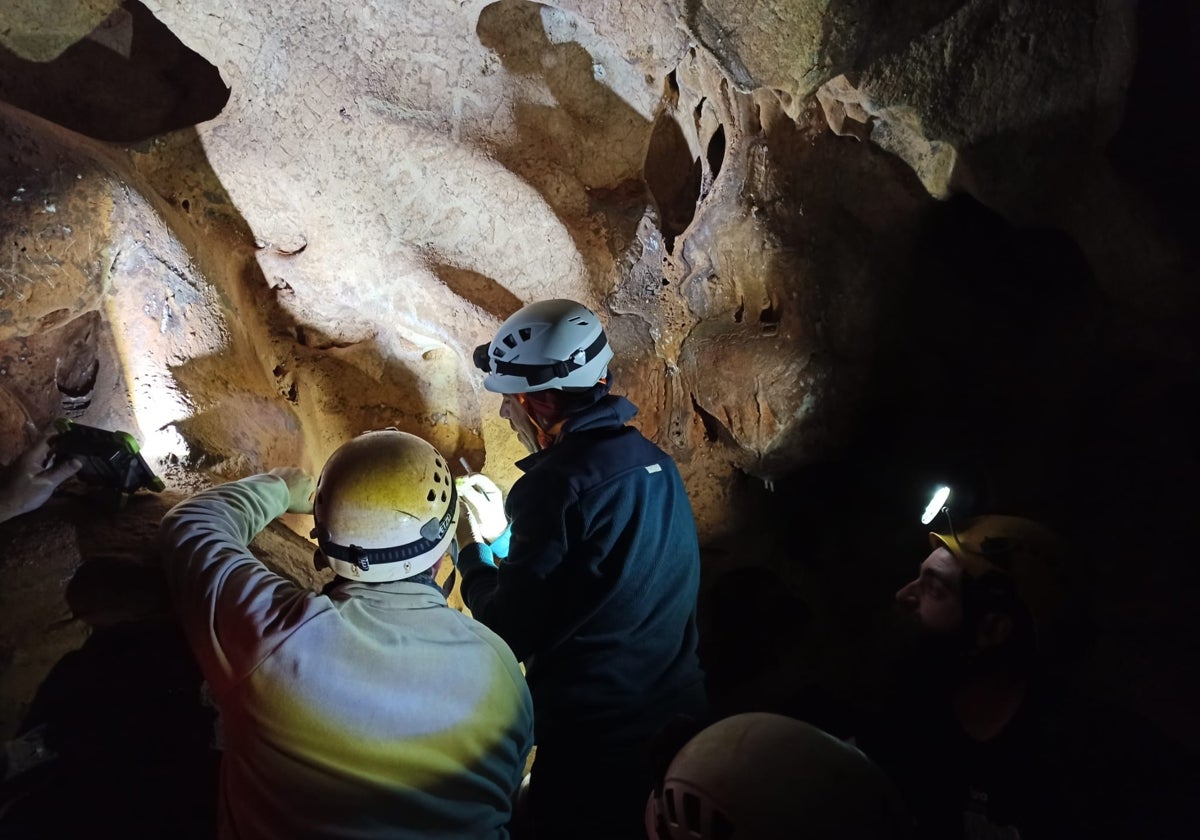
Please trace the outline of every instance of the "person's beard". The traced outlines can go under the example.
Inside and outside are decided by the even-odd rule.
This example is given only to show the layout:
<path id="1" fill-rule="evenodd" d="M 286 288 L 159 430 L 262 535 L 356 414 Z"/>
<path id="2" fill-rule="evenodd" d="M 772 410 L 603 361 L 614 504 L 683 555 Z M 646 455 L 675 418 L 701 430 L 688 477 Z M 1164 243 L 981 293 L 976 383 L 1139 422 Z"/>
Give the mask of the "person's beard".
<path id="1" fill-rule="evenodd" d="M 889 620 L 889 638 L 896 685 L 901 689 L 937 692 L 951 687 L 961 679 L 971 659 L 972 647 L 963 627 L 952 631 L 934 631 L 922 624 L 916 613 L 897 608 Z"/>

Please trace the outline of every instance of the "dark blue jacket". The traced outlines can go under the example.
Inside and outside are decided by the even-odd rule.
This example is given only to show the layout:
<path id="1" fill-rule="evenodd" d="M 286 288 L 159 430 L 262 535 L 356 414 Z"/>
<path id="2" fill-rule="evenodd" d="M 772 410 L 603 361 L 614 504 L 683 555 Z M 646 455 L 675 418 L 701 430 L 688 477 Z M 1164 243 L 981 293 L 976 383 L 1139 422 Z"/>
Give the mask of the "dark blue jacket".
<path id="1" fill-rule="evenodd" d="M 568 420 L 556 444 L 517 463 L 525 474 L 514 484 L 505 506 L 512 524 L 509 555 L 494 568 L 481 559 L 489 550 L 476 544 L 464 548 L 459 559 L 464 600 L 477 618 L 503 638 L 524 663 L 534 703 L 536 739 L 645 739 L 675 713 L 704 714 L 703 681 L 696 653 L 695 609 L 700 575 L 697 533 L 685 488 L 673 460 L 627 422 L 638 409 L 623 397 L 609 396 Z"/>

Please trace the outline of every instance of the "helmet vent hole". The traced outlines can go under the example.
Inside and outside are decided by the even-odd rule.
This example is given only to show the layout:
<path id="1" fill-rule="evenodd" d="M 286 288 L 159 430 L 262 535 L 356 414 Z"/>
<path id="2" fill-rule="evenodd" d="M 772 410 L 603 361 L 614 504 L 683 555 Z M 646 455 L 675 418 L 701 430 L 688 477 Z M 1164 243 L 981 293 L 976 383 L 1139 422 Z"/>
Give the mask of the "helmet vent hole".
<path id="1" fill-rule="evenodd" d="M 427 495 L 427 501 L 432 502 L 436 500 L 436 494 L 434 490 L 430 489 Z"/>
<path id="2" fill-rule="evenodd" d="M 734 836 L 733 824 L 723 812 L 715 811 L 711 815 L 711 831 L 709 836 L 714 840 L 731 840 Z"/>
<path id="3" fill-rule="evenodd" d="M 433 479 L 434 483 L 439 484 L 441 483 L 441 477 L 440 473 L 435 472 L 433 475 Z"/>
<path id="4" fill-rule="evenodd" d="M 447 500 L 447 495 L 444 490 L 441 495 L 441 501 L 446 502 Z"/>
<path id="5" fill-rule="evenodd" d="M 670 789 L 664 790 L 664 798 L 669 822 L 673 825 L 678 825 L 679 821 L 675 802 L 674 791 Z"/>
<path id="6" fill-rule="evenodd" d="M 529 327 L 519 329 L 519 334 L 522 341 L 529 341 L 532 335 L 532 331 Z"/>
<path id="7" fill-rule="evenodd" d="M 517 344 L 516 338 L 510 333 L 503 338 L 503 342 L 507 347 L 511 348 L 515 348 Z M 524 330 L 521 332 L 525 332 Z"/>
<path id="8" fill-rule="evenodd" d="M 683 799 L 684 823 L 685 828 L 699 835 L 701 827 L 701 804 L 699 798 L 693 794 L 687 793 L 683 793 Z"/>
<path id="9" fill-rule="evenodd" d="M 437 458 L 435 458 L 435 466 L 439 468 L 443 468 L 443 463 Z"/>

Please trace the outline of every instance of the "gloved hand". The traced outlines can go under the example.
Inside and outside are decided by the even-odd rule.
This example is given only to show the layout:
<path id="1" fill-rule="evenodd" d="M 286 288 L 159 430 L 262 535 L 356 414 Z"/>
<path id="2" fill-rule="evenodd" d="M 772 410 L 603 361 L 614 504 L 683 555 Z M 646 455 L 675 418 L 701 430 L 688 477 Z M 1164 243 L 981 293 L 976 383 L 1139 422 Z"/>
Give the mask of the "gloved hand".
<path id="1" fill-rule="evenodd" d="M 476 473 L 468 476 L 456 478 L 456 486 L 461 500 L 465 508 L 472 534 L 476 541 L 490 543 L 502 535 L 508 526 L 508 521 L 505 513 L 502 493 L 494 482 L 483 474 Z"/>
<path id="2" fill-rule="evenodd" d="M 284 480 L 288 487 L 289 493 L 289 505 L 286 512 L 293 513 L 311 513 L 313 509 L 312 497 L 316 486 L 316 480 L 310 475 L 301 469 L 294 467 L 281 467 L 271 470 L 270 474 L 278 477 Z"/>
<path id="3" fill-rule="evenodd" d="M 82 462 L 73 458 L 54 464 L 50 443 L 54 433 L 44 433 L 9 466 L 0 471 L 0 522 L 34 510 L 46 502 L 58 486 L 81 469 Z"/>

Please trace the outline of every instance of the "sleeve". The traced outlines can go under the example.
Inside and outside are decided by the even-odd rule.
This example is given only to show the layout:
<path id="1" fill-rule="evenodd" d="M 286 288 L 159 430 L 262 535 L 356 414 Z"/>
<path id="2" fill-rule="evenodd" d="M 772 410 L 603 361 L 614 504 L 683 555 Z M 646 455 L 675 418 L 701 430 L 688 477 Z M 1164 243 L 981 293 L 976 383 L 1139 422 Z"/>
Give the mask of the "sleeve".
<path id="1" fill-rule="evenodd" d="M 463 598 L 473 616 L 503 638 L 520 662 L 536 651 L 550 646 L 567 633 L 567 628 L 554 629 L 561 623 L 556 617 L 560 600 L 553 597 L 560 570 L 569 550 L 567 523 L 574 500 L 574 492 L 565 481 L 553 481 L 547 486 L 514 485 L 508 501 L 508 512 L 511 520 L 508 556 L 494 567 L 487 565 L 466 549 L 460 559 Z"/>
<path id="2" fill-rule="evenodd" d="M 511 539 L 511 522 L 509 522 L 501 534 L 490 542 L 488 546 L 494 557 L 502 560 L 507 558 Z"/>
<path id="3" fill-rule="evenodd" d="M 274 475 L 260 475 L 208 489 L 177 505 L 162 519 L 159 538 L 166 579 L 176 612 L 203 673 L 218 700 L 306 621 L 329 607 L 309 591 L 269 570 L 246 549 L 250 541 L 271 521 L 286 511 L 288 500 L 287 484 Z"/>

